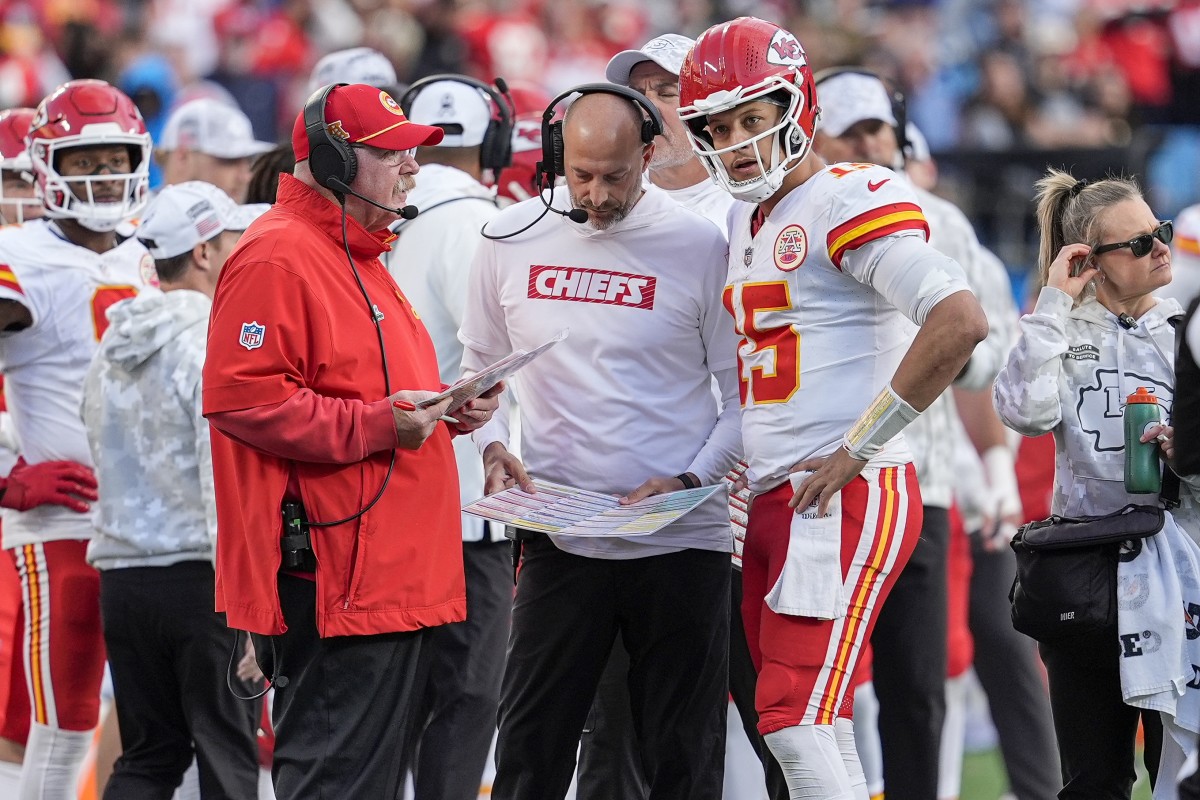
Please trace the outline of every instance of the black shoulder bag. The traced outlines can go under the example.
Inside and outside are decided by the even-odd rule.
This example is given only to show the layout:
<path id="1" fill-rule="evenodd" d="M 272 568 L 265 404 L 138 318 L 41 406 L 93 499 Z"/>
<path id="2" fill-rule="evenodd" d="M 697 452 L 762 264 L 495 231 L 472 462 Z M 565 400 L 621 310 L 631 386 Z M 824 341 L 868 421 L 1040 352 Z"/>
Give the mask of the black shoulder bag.
<path id="1" fill-rule="evenodd" d="M 1016 555 L 1017 572 L 1009 594 L 1013 627 L 1037 641 L 1051 641 L 1115 626 L 1117 610 L 1117 566 L 1122 542 L 1146 538 L 1158 532 L 1164 524 L 1164 507 L 1132 504 L 1109 515 L 1074 518 L 1055 516 L 1021 526 L 1010 544 Z M 1162 494 L 1163 506 L 1172 507 L 1178 504 L 1179 479 L 1168 467 L 1164 473 Z"/>

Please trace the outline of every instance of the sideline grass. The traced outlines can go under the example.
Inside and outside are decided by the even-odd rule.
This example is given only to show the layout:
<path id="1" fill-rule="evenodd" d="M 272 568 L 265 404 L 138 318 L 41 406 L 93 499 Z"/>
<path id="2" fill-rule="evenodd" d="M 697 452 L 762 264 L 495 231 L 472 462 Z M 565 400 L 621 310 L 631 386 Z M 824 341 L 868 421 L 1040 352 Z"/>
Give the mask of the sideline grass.
<path id="1" fill-rule="evenodd" d="M 1007 790 L 1007 781 L 1001 758 L 998 749 L 979 753 L 967 754 L 964 759 L 960 800 L 999 800 Z M 1137 764 L 1138 779 L 1133 791 L 1133 800 L 1150 800 L 1151 796 L 1148 779 L 1142 766 L 1139 753 Z"/>

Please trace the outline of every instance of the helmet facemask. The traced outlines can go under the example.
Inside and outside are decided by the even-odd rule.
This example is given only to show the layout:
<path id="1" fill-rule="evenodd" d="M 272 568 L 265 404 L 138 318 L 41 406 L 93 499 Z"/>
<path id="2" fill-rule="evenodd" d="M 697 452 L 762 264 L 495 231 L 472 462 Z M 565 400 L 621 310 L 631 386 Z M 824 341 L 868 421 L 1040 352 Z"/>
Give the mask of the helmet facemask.
<path id="1" fill-rule="evenodd" d="M 80 136 L 63 139 L 32 141 L 29 150 L 47 218 L 73 219 L 86 229 L 98 232 L 108 232 L 140 212 L 148 202 L 150 145 L 147 137 L 122 133 L 94 136 L 86 129 Z M 58 160 L 65 151 L 81 148 L 125 145 L 129 152 L 132 171 L 127 173 L 107 173 L 64 177 L 57 169 Z M 121 183 L 116 201 L 100 201 L 96 199 L 96 184 Z"/>
<path id="2" fill-rule="evenodd" d="M 806 110 L 807 99 L 796 83 L 774 74 L 755 86 L 731 91 L 718 91 L 679 110 L 680 118 L 685 122 L 693 149 L 715 182 L 738 200 L 756 203 L 765 201 L 778 191 L 787 175 L 801 163 L 810 151 L 812 142 L 799 121 Z M 706 128 L 709 115 L 728 111 L 755 99 L 782 107 L 784 111 L 779 121 L 768 129 L 734 145 L 716 149 Z M 721 158 L 724 154 L 750 147 L 758 164 L 759 177 L 737 182 L 731 179 Z M 758 143 L 765 139 L 773 139 L 769 165 L 765 163 Z"/>
<path id="3" fill-rule="evenodd" d="M 31 161 L 23 152 L 20 157 L 0 160 L 0 224 L 18 224 L 41 217 L 44 212 L 43 203 L 31 170 Z M 28 185 L 32 191 L 29 196 L 15 196 L 5 189 L 5 182 L 14 178 Z"/>

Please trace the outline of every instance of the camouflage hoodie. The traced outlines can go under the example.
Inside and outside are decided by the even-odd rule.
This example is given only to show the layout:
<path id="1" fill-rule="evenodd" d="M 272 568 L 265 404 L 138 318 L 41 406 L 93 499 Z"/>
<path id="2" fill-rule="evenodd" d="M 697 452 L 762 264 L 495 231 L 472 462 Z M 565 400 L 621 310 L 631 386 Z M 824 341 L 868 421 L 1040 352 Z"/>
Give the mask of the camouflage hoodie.
<path id="1" fill-rule="evenodd" d="M 110 323 L 86 376 L 82 409 L 100 488 L 100 499 L 94 511 L 97 534 L 89 544 L 87 560 L 100 570 L 165 565 L 187 560 L 213 560 L 216 522 L 208 422 L 201 416 L 201 381 L 211 300 L 202 293 L 189 290 L 147 291 L 115 305 L 107 312 Z"/>
<path id="2" fill-rule="evenodd" d="M 1072 299 L 1059 289 L 1043 287 L 1033 312 L 1020 320 L 1020 337 L 995 382 L 993 396 L 999 416 L 1010 427 L 1027 436 L 1053 431 L 1056 447 L 1056 469 L 1052 513 L 1070 516 L 1110 514 L 1129 503 L 1153 503 L 1154 496 L 1127 494 L 1123 485 L 1124 465 L 1123 411 L 1126 397 L 1141 386 L 1156 394 L 1164 412 L 1169 416 L 1174 390 L 1174 332 L 1169 319 L 1182 311 L 1174 299 L 1162 299 L 1128 330 L 1118 323 L 1117 317 L 1093 298 L 1072 309 Z M 1182 507 L 1174 517 L 1194 538 L 1198 532 L 1191 521 L 1197 494 L 1195 482 L 1187 481 L 1181 488 Z"/>

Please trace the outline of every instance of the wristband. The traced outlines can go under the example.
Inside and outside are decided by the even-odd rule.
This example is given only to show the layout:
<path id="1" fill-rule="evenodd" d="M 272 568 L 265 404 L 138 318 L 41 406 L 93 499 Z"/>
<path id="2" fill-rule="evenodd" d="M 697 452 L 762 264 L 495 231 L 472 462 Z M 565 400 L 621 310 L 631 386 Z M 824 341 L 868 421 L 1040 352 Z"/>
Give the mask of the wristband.
<path id="1" fill-rule="evenodd" d="M 684 484 L 685 489 L 689 490 L 699 488 L 701 484 L 687 472 L 675 476 L 675 479 Z"/>
<path id="2" fill-rule="evenodd" d="M 879 452 L 881 448 L 920 414 L 887 384 L 845 435 L 843 445 L 853 458 L 866 461 Z"/>

